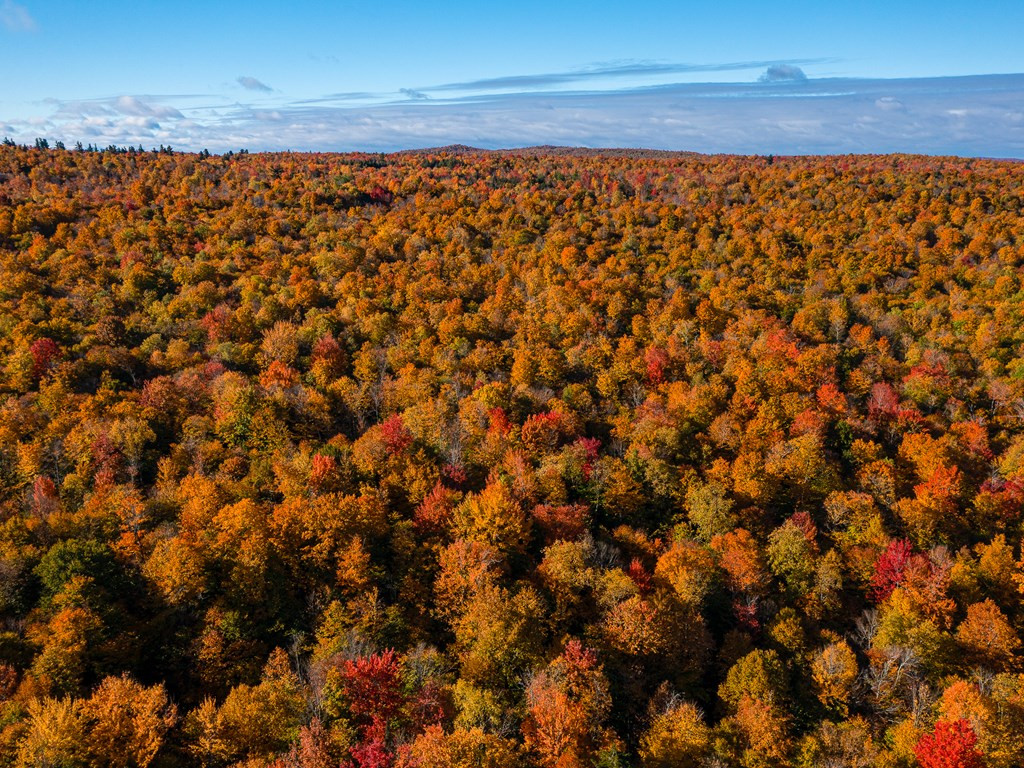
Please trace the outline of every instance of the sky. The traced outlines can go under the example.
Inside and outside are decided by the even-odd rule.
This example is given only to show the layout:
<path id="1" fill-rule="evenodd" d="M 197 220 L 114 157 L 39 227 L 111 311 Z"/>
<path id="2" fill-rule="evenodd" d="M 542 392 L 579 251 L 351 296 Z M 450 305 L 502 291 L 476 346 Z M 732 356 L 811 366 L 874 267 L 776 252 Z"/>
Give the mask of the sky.
<path id="1" fill-rule="evenodd" d="M 378 0 L 374 2 L 136 2 L 0 0 L 0 134 L 28 143 L 36 137 L 82 143 L 176 147 L 191 150 L 391 150 L 461 143 L 490 148 L 547 144 L 773 154 L 894 151 L 1024 158 L 1024 0 L 993 0 L 973 6 L 947 0 L 860 0 L 854 3 L 723 0 L 708 2 L 632 0 L 482 2 Z"/>

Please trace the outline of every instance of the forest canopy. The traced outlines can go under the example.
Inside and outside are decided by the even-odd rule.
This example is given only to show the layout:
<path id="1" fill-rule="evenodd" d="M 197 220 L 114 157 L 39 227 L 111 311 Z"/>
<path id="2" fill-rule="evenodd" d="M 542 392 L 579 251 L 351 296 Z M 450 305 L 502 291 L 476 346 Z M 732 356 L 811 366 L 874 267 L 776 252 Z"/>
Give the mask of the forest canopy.
<path id="1" fill-rule="evenodd" d="M 0 164 L 0 765 L 416 768 L 794 766 L 1013 768 L 1024 763 L 1024 164 L 911 156 L 788 158 L 554 151 L 490 152 L 451 149 L 389 155 L 232 154 L 75 150 L 1 146 Z"/>

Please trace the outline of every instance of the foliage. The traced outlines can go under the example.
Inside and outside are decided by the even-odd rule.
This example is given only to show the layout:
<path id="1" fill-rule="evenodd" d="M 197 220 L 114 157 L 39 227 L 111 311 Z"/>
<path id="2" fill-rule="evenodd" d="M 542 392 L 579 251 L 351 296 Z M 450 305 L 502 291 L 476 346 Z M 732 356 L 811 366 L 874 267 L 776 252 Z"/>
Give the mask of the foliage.
<path id="1" fill-rule="evenodd" d="M 1024 167 L 1005 161 L 910 157 L 769 158 L 554 150 L 487 152 L 447 149 L 391 155 L 195 154 L 51 149 L 0 146 L 0 765 L 94 766 L 606 766 L 1018 766 L 1024 761 L 1021 635 L 1024 618 Z"/>

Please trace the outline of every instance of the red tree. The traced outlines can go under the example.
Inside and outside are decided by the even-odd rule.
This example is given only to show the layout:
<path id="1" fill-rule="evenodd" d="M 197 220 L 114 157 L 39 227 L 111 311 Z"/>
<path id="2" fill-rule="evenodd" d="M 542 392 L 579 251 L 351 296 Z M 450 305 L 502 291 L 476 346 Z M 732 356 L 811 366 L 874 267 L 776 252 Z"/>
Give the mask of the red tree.
<path id="1" fill-rule="evenodd" d="M 391 455 L 398 455 L 405 451 L 413 442 L 413 436 L 406 426 L 400 414 L 394 414 L 381 424 L 382 434 L 384 441 L 388 451 Z"/>
<path id="2" fill-rule="evenodd" d="M 883 418 L 894 416 L 899 409 L 899 398 L 894 389 L 887 383 L 882 382 L 873 385 L 868 403 L 868 413 L 871 420 L 877 422 Z"/>
<path id="3" fill-rule="evenodd" d="M 389 723 L 397 714 L 403 701 L 401 692 L 400 661 L 394 650 L 389 650 L 345 662 L 343 673 L 344 688 L 353 716 L 359 724 L 368 742 L 382 739 Z"/>
<path id="4" fill-rule="evenodd" d="M 330 479 L 337 469 L 337 461 L 333 456 L 317 453 L 312 457 L 312 465 L 309 478 L 310 484 L 315 490 L 320 490 L 327 485 Z"/>
<path id="5" fill-rule="evenodd" d="M 938 721 L 933 732 L 924 734 L 915 746 L 915 755 L 922 768 L 979 768 L 983 765 L 981 753 L 976 749 L 977 737 L 967 720 L 961 719 L 954 721 Z"/>
<path id="6" fill-rule="evenodd" d="M 60 350 L 58 346 L 52 339 L 46 338 L 41 338 L 32 343 L 30 349 L 33 365 L 32 372 L 33 378 L 38 379 L 42 378 L 50 369 L 55 361 L 60 355 Z"/>
<path id="7" fill-rule="evenodd" d="M 909 541 L 903 539 L 891 541 L 885 552 L 876 561 L 874 574 L 871 581 L 870 593 L 873 600 L 880 602 L 886 599 L 902 581 L 908 565 L 913 556 L 912 547 Z"/>

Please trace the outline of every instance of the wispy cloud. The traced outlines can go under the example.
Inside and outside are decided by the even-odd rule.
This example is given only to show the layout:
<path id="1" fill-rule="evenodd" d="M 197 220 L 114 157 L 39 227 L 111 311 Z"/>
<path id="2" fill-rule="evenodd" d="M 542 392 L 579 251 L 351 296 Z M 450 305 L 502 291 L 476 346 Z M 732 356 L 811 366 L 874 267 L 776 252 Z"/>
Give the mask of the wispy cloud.
<path id="1" fill-rule="evenodd" d="M 267 93 L 272 92 L 273 89 L 255 77 L 247 76 L 241 76 L 237 78 L 237 83 L 247 90 Z"/>
<path id="2" fill-rule="evenodd" d="M 126 96 L 112 99 L 50 103 L 50 113 L 25 120 L 6 119 L 5 132 L 28 144 L 36 136 L 110 144 L 170 144 L 179 148 L 223 150 L 245 147 L 251 150 L 360 150 L 383 151 L 459 143 L 491 148 L 552 144 L 598 147 L 643 147 L 707 152 L 796 154 L 800 153 L 907 152 L 1024 158 L 1024 74 L 898 80 L 777 78 L 760 82 L 684 84 L 610 90 L 484 93 L 421 100 L 392 94 L 390 103 L 368 103 L 358 99 L 368 94 L 335 94 L 325 100 L 288 101 L 280 96 L 273 105 L 231 102 L 205 97 Z"/>
<path id="3" fill-rule="evenodd" d="M 30 32 L 37 29 L 37 25 L 27 8 L 11 0 L 4 0 L 0 5 L 0 26 L 10 32 Z"/>
<path id="4" fill-rule="evenodd" d="M 361 91 L 353 91 L 349 92 L 342 92 L 327 94 L 323 96 L 315 98 L 297 100 L 292 103 L 296 104 L 344 103 L 351 102 L 363 102 L 373 100 L 381 100 L 387 95 L 375 92 Z"/>
<path id="5" fill-rule="evenodd" d="M 635 61 L 604 63 L 581 69 L 550 73 L 519 75 L 471 80 L 419 88 L 422 92 L 502 91 L 543 88 L 571 84 L 584 84 L 589 82 L 612 78 L 641 77 L 722 72 L 733 72 L 765 69 L 782 71 L 788 68 L 799 70 L 799 65 L 826 63 L 832 59 L 810 59 L 731 62 L 712 64 L 674 63 Z"/>
<path id="6" fill-rule="evenodd" d="M 332 54 L 314 54 L 308 54 L 308 58 L 312 61 L 318 64 L 323 64 L 340 65 L 340 59 L 336 56 Z"/>
<path id="7" fill-rule="evenodd" d="M 158 119 L 184 119 L 183 114 L 175 107 L 157 102 L 161 97 L 144 97 L 129 95 L 123 95 L 117 97 L 83 100 L 70 100 L 66 101 L 51 99 L 47 101 L 57 107 L 55 117 L 67 119 L 94 117 L 116 117 L 120 116 L 143 117 Z"/>
<path id="8" fill-rule="evenodd" d="M 402 88 L 399 92 L 406 97 L 413 100 L 425 100 L 430 98 L 427 94 L 421 91 L 408 88 Z"/>

